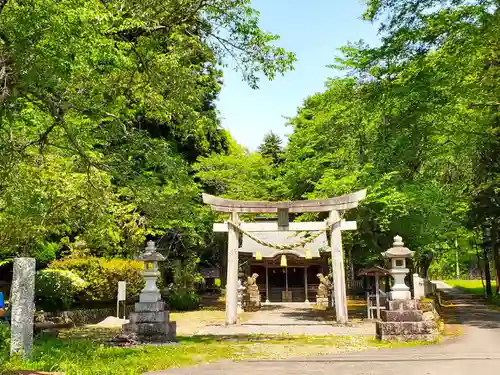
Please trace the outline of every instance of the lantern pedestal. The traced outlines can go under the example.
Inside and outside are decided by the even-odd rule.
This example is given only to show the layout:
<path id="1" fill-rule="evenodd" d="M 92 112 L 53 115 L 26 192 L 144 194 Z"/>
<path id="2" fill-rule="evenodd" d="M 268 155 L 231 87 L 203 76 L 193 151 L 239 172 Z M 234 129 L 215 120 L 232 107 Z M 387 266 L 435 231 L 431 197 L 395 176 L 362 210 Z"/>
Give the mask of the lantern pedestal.
<path id="1" fill-rule="evenodd" d="M 381 320 L 376 322 L 376 335 L 378 340 L 393 342 L 424 341 L 435 341 L 438 336 L 438 326 L 436 321 L 432 320 L 425 320 L 424 315 L 420 307 L 419 300 L 410 299 L 408 300 L 389 300 L 386 304 L 386 310 L 381 310 Z"/>
<path id="2" fill-rule="evenodd" d="M 152 303 L 157 302 L 161 300 L 161 295 L 160 291 L 157 286 L 156 283 L 158 276 L 160 276 L 160 272 L 154 270 L 148 271 L 150 270 L 144 270 L 143 274 L 146 283 L 145 286 L 141 292 L 139 298 L 139 302 L 148 303 Z"/>
<path id="3" fill-rule="evenodd" d="M 155 343 L 160 343 L 176 341 L 176 323 L 170 320 L 169 311 L 165 310 L 165 303 L 162 301 L 152 303 L 148 302 L 140 302 L 135 304 L 135 312 L 129 314 L 130 323 L 124 325 L 124 332 L 127 334 L 135 334 L 139 342 L 146 343 L 152 342 Z"/>
<path id="4" fill-rule="evenodd" d="M 390 300 L 407 300 L 411 299 L 411 295 L 410 288 L 406 285 L 404 280 L 406 276 L 409 272 L 409 268 L 395 268 L 391 270 L 391 274 L 394 279 L 394 284 L 391 289 L 390 296 Z"/>
<path id="5" fill-rule="evenodd" d="M 138 341 L 144 343 L 163 343 L 176 341 L 176 323 L 171 321 L 169 311 L 166 310 L 165 304 L 161 299 L 161 295 L 156 283 L 157 279 L 160 274 L 158 270 L 158 261 L 163 261 L 164 257 L 157 252 L 153 242 L 149 240 L 144 254 L 137 258 L 144 262 L 144 270 L 143 275 L 145 279 L 145 286 L 141 292 L 139 298 L 139 302 L 135 304 L 135 312 L 130 313 L 129 322 L 123 326 L 124 334 L 132 334 L 136 336 Z"/>

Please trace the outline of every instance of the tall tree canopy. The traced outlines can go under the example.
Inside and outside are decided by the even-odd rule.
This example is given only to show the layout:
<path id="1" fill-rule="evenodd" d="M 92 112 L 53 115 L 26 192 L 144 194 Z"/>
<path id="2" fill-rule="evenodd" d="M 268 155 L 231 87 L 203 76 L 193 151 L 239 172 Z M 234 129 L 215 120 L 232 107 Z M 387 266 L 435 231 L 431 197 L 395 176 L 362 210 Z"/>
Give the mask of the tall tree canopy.
<path id="1" fill-rule="evenodd" d="M 200 156 L 228 152 L 232 141 L 220 126 L 214 103 L 222 83 L 221 65 L 232 63 L 251 87 L 258 87 L 259 75 L 270 79 L 292 68 L 295 56 L 274 44 L 278 37 L 259 29 L 258 14 L 247 0 L 60 0 L 0 0 L 0 7 L 0 199 L 0 248 L 3 255 L 26 253 L 69 251 L 77 243 L 85 243 L 89 251 L 102 255 L 131 255 L 149 234 L 166 240 L 165 246 L 183 251 L 201 244 L 209 233 L 209 215 L 199 203 L 200 191 L 192 176 L 190 165 Z"/>
<path id="2" fill-rule="evenodd" d="M 498 220 L 496 152 L 498 148 L 498 67 L 499 9 L 496 1 L 471 1 L 393 0 L 387 1 L 367 1 L 366 21 L 380 21 L 381 44 L 375 48 L 360 42 L 346 45 L 332 66 L 346 73 L 327 81 L 325 91 L 307 98 L 295 117 L 288 122 L 293 131 L 283 152 L 281 166 L 273 165 L 277 181 L 272 187 L 275 196 L 282 199 L 322 198 L 344 194 L 360 188 L 368 188 L 368 198 L 357 211 L 349 214 L 358 218 L 359 232 L 346 234 L 346 247 L 352 255 L 350 260 L 362 266 L 380 260 L 379 253 L 390 245 L 395 234 L 401 234 L 417 253 L 416 265 L 418 270 L 432 250 L 437 261 L 432 265 L 432 273 L 450 277 L 455 271 L 454 261 L 458 251 L 463 272 L 475 262 L 474 245 L 482 242 L 483 233 L 490 237 L 494 255 L 498 258 L 498 237 L 494 224 Z M 275 147 L 270 138 L 260 149 L 262 156 L 269 156 Z M 230 190 L 225 192 L 228 196 L 237 196 L 236 190 Z M 233 187 L 242 186 L 232 179 Z"/>
<path id="3" fill-rule="evenodd" d="M 99 0 L 0 0 L 0 251 L 8 256 L 22 251 L 46 259 L 83 245 L 97 255 L 131 255 L 147 235 L 156 236 L 175 258 L 190 257 L 211 243 L 211 213 L 199 203 L 201 190 L 238 199 L 308 199 L 340 195 L 364 187 L 370 193 L 360 209 L 347 214 L 358 220 L 359 231 L 345 235 L 350 265 L 379 262 L 379 253 L 390 245 L 395 234 L 401 234 L 417 254 L 416 267 L 422 271 L 432 251 L 436 256 L 430 272 L 447 278 L 454 273 L 457 254 L 463 272 L 476 263 L 473 249 L 479 244 L 484 264 L 493 258 L 500 282 L 500 213 L 498 152 L 500 148 L 499 98 L 500 4 L 493 0 L 366 0 L 365 21 L 379 21 L 381 44 L 375 47 L 359 42 L 346 45 L 332 65 L 344 73 L 327 81 L 324 91 L 308 97 L 288 124 L 293 130 L 284 149 L 277 134 L 267 133 L 258 152 L 250 152 L 235 144 L 228 133 L 221 129 L 215 103 L 223 78 L 220 66 L 232 64 L 252 88 L 257 86 L 261 75 L 270 79 L 292 68 L 295 56 L 274 45 L 277 37 L 258 28 L 258 15 L 248 0 Z"/>
<path id="4" fill-rule="evenodd" d="M 450 255 L 459 249 L 471 249 L 471 243 L 480 242 L 485 228 L 491 233 L 494 256 L 498 259 L 497 233 L 491 226 L 497 219 L 497 179 L 495 151 L 498 147 L 497 103 L 498 99 L 498 29 L 500 12 L 497 1 L 463 1 L 401 0 L 397 1 L 367 1 L 366 20 L 380 20 L 381 46 L 373 47 L 360 43 L 351 44 L 341 49 L 343 54 L 333 66 L 347 72 L 347 78 L 336 78 L 329 81 L 325 92 L 308 98 L 291 123 L 294 130 L 285 153 L 284 181 L 292 197 L 321 197 L 340 194 L 361 187 L 368 187 L 369 198 L 357 212 L 363 227 L 352 239 L 355 251 L 364 262 L 368 251 L 376 256 L 380 248 L 386 246 L 396 232 L 408 239 L 409 245 L 421 254 L 432 249 L 442 261 L 434 264 L 442 274 L 452 275 L 453 266 Z M 464 251 L 464 267 L 472 254 Z"/>

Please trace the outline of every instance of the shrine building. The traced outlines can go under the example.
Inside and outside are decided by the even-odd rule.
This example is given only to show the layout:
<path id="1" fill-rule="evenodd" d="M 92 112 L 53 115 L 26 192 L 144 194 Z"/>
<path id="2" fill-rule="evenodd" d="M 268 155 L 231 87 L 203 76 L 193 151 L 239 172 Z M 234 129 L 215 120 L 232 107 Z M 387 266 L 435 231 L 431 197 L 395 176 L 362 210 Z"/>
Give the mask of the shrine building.
<path id="1" fill-rule="evenodd" d="M 330 253 L 326 234 L 324 231 L 313 241 L 302 246 L 287 250 L 282 250 L 260 244 L 248 236 L 243 236 L 243 240 L 239 250 L 239 260 L 246 275 L 250 276 L 255 273 L 259 275 L 257 282 L 261 296 L 261 301 L 266 303 L 287 302 L 315 302 L 319 281 L 317 275 L 322 272 L 325 276 L 329 274 L 328 260 Z M 276 244 L 293 244 L 303 240 L 303 235 L 293 232 L 253 232 L 254 237 L 266 242 Z"/>

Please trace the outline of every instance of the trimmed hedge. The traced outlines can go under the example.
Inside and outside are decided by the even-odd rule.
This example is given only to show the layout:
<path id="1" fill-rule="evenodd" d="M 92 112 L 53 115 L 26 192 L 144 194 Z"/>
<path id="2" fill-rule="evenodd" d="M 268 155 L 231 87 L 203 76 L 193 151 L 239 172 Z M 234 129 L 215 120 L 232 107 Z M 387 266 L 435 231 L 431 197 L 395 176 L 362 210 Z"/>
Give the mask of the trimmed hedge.
<path id="1" fill-rule="evenodd" d="M 37 302 L 44 310 L 61 309 L 69 309 L 74 302 L 76 295 L 84 290 L 89 284 L 75 273 L 69 270 L 53 269 L 45 269 L 38 272 L 36 276 L 36 292 Z"/>
<path id="2" fill-rule="evenodd" d="M 80 301 L 96 301 L 107 302 L 116 301 L 118 286 L 118 281 L 126 281 L 127 285 L 127 300 L 132 300 L 138 296 L 140 292 L 144 287 L 145 282 L 142 276 L 143 267 L 143 263 L 135 260 L 111 259 L 92 257 L 84 258 L 68 258 L 52 262 L 49 266 L 49 269 L 67 270 L 76 274 L 89 284 L 79 296 Z"/>

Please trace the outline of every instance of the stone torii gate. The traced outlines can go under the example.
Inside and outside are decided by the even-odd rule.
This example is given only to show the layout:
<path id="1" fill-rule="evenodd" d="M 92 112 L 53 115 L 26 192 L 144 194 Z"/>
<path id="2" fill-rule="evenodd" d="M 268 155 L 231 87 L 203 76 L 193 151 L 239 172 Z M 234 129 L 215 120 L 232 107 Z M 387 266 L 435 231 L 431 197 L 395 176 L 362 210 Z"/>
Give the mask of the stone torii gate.
<path id="1" fill-rule="evenodd" d="M 238 231 L 246 232 L 289 231 L 295 232 L 300 231 L 322 231 L 326 230 L 330 232 L 334 290 L 334 297 L 336 313 L 336 319 L 338 323 L 347 323 L 348 319 L 344 263 L 341 234 L 341 230 L 357 230 L 356 222 L 347 222 L 341 219 L 343 212 L 358 206 L 358 202 L 366 198 L 366 190 L 361 190 L 347 195 L 331 198 L 316 200 L 278 202 L 262 201 L 245 201 L 226 199 L 206 194 L 203 194 L 203 202 L 208 205 L 215 211 L 219 212 L 230 213 L 230 221 L 222 223 L 215 223 L 213 228 L 214 232 L 228 232 L 227 276 L 226 295 L 226 325 L 237 324 L 238 267 L 238 256 L 239 246 Z M 289 213 L 303 213 L 306 212 L 329 212 L 329 218 L 323 222 L 289 222 Z M 277 222 L 252 223 L 240 222 L 239 213 L 277 213 Z"/>

